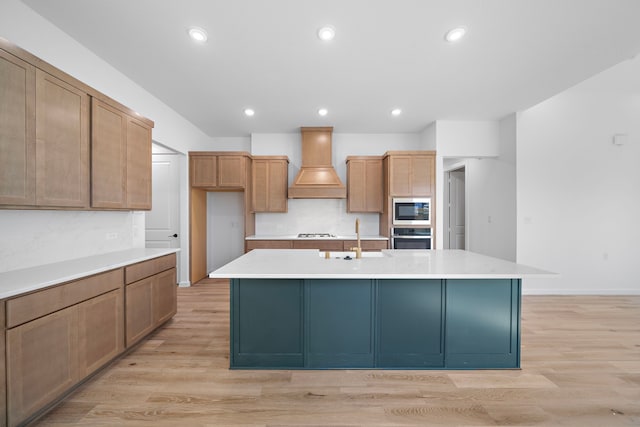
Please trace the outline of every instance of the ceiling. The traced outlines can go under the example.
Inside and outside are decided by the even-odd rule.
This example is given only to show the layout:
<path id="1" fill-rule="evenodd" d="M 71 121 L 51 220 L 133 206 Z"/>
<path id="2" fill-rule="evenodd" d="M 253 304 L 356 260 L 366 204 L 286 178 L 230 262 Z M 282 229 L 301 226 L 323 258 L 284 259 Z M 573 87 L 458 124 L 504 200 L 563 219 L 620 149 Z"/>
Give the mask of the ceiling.
<path id="1" fill-rule="evenodd" d="M 640 0 L 276 0 L 22 0 L 29 6 L 212 137 L 246 136 L 252 133 L 296 132 L 300 126 L 334 126 L 336 133 L 399 133 L 420 131 L 435 120 L 492 120 L 529 107 L 640 52 Z M 467 36 L 456 44 L 444 41 L 445 31 L 460 25 L 467 27 Z M 204 28 L 210 37 L 206 44 L 198 44 L 189 39 L 187 32 L 192 25 Z M 317 38 L 317 30 L 328 23 L 336 29 L 336 39 L 327 43 Z M 248 107 L 255 109 L 255 117 L 246 117 L 242 112 Z M 394 118 L 389 112 L 400 107 L 404 113 Z M 329 110 L 324 118 L 316 113 L 321 106 Z"/>

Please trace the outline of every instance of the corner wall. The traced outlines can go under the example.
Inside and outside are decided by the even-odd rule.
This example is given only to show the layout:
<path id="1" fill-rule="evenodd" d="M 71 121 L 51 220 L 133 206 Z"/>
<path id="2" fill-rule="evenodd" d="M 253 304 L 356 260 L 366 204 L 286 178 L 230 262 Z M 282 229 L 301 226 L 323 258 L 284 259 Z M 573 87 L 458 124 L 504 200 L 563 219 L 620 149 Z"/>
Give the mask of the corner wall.
<path id="1" fill-rule="evenodd" d="M 640 255 L 640 228 L 638 220 L 640 209 L 640 167 L 640 88 L 606 91 L 598 88 L 615 88 L 609 73 L 618 71 L 610 70 L 519 114 L 517 125 L 518 149 L 517 155 L 518 193 L 517 241 L 518 262 L 560 273 L 555 279 L 525 280 L 524 291 L 528 293 L 579 294 L 640 294 L 640 283 L 638 279 Z M 613 134 L 624 133 L 629 135 L 628 144 L 619 147 L 612 144 Z M 640 69 L 640 59 L 615 66 L 624 68 L 635 67 L 635 77 Z"/>

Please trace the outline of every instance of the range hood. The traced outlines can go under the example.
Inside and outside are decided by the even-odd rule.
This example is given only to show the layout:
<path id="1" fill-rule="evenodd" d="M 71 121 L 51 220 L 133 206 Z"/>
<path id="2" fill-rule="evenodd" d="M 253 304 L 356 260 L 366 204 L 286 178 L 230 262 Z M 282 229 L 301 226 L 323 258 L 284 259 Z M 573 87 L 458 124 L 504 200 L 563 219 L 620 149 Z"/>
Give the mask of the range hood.
<path id="1" fill-rule="evenodd" d="M 332 165 L 332 127 L 301 127 L 302 143 L 302 164 L 300 170 L 294 180 L 293 184 L 288 190 L 288 198 L 346 198 L 346 188 L 341 181 Z"/>

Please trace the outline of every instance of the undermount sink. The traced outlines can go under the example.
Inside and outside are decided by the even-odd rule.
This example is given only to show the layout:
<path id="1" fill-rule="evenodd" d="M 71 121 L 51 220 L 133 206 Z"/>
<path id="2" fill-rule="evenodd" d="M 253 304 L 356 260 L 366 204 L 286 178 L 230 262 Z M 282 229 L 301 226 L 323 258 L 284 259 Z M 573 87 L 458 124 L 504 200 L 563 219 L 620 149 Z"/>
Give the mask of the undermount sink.
<path id="1" fill-rule="evenodd" d="M 343 259 L 348 256 L 353 259 L 356 259 L 356 251 L 329 251 L 329 258 L 334 259 L 338 258 Z M 362 258 L 379 258 L 387 256 L 383 252 L 362 252 Z M 318 255 L 322 258 L 325 258 L 325 251 L 319 251 Z"/>

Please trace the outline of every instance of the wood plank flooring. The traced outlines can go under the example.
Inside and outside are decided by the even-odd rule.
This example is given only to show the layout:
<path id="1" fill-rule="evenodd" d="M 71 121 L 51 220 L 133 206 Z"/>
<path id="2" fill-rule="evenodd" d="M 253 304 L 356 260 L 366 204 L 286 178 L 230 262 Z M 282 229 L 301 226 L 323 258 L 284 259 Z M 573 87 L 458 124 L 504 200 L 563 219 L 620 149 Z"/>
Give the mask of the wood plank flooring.
<path id="1" fill-rule="evenodd" d="M 178 289 L 178 313 L 172 321 L 136 349 L 81 387 L 36 424 L 40 426 L 252 426 L 419 426 L 442 425 L 473 426 L 640 426 L 640 296 L 523 296 L 522 333 L 522 369 L 503 371 L 405 371 L 379 370 L 289 371 L 229 370 L 229 282 L 206 280 L 192 287 Z"/>

